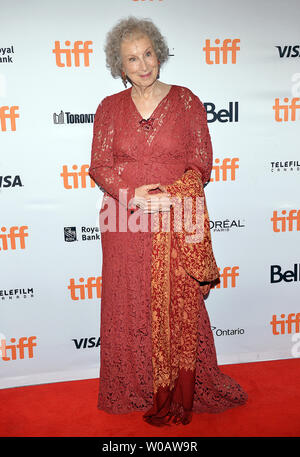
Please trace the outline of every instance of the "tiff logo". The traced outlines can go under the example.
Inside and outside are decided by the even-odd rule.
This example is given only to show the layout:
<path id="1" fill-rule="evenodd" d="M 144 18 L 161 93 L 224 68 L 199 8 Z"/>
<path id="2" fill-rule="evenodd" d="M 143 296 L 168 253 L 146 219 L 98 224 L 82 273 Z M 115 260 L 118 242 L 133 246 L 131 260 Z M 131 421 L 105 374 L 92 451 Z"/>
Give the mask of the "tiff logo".
<path id="1" fill-rule="evenodd" d="M 240 39 L 224 39 L 222 43 L 220 39 L 216 39 L 214 43 L 218 46 L 211 46 L 211 39 L 206 39 L 205 43 L 205 47 L 202 48 L 205 53 L 205 57 L 206 63 L 210 65 L 215 64 L 220 64 L 220 56 L 222 56 L 222 64 L 228 64 L 228 55 L 231 54 L 231 63 L 236 65 L 237 51 L 241 50 L 237 45 L 240 41 Z M 211 54 L 213 54 L 213 61 L 211 58 Z"/>
<path id="2" fill-rule="evenodd" d="M 86 164 L 80 166 L 80 171 L 78 171 L 78 166 L 73 164 L 72 169 L 75 171 L 68 171 L 68 166 L 63 164 L 63 170 L 60 175 L 63 179 L 63 184 L 65 189 L 82 188 L 87 188 L 87 177 L 91 188 L 94 188 L 96 185 L 93 179 L 89 175 L 88 170 L 90 166 Z"/>
<path id="3" fill-rule="evenodd" d="M 294 332 L 299 333 L 300 331 L 300 313 L 294 314 L 296 313 L 291 313 L 290 315 L 289 313 L 287 319 L 285 319 L 286 315 L 285 314 L 281 314 L 279 320 L 276 315 L 273 315 L 270 323 L 272 327 L 272 331 L 274 335 L 285 334 L 285 333 L 290 334 Z"/>
<path id="4" fill-rule="evenodd" d="M 72 65 L 72 54 L 74 59 L 73 62 L 76 67 L 80 66 L 80 55 L 83 55 L 84 61 L 84 66 L 89 66 L 89 54 L 94 51 L 88 47 L 94 42 L 90 41 L 75 41 L 73 47 L 74 48 L 69 48 L 71 45 L 71 41 L 67 40 L 65 43 L 66 48 L 61 48 L 60 41 L 55 41 L 55 48 L 51 51 L 55 54 L 56 62 L 57 67 L 66 67 L 64 66 L 71 67 Z"/>
<path id="5" fill-rule="evenodd" d="M 11 131 L 16 131 L 16 118 L 17 118 L 21 117 L 16 112 L 19 108 L 19 106 L 10 106 L 12 107 L 6 106 L 1 106 L 0 109 L 0 115 L 1 131 L 7 131 L 7 122 L 5 121 L 9 120 L 10 122 Z"/>
<path id="6" fill-rule="evenodd" d="M 300 97 L 293 97 L 289 105 L 289 98 L 285 97 L 283 100 L 285 104 L 280 104 L 279 98 L 275 98 L 275 103 L 272 108 L 275 112 L 275 121 L 280 122 L 295 121 L 296 119 L 296 110 L 300 109 L 300 104 L 296 103 L 300 101 Z M 283 111 L 283 118 L 279 116 Z M 290 118 L 289 116 L 290 113 Z"/>
<path id="7" fill-rule="evenodd" d="M 277 211 L 273 211 L 273 217 L 270 219 L 273 223 L 273 231 L 275 232 L 279 232 L 294 231 L 300 231 L 300 210 L 295 209 L 291 209 L 288 213 L 288 216 L 286 210 L 282 210 L 281 212 L 282 216 L 278 216 L 278 212 Z"/>
<path id="8" fill-rule="evenodd" d="M 28 226 L 23 226 L 19 227 L 17 226 L 13 226 L 9 228 L 9 233 L 5 233 L 7 229 L 6 227 L 1 227 L 1 230 L 2 234 L 0 234 L 0 250 L 9 250 L 9 249 L 13 250 L 17 249 L 17 245 L 16 240 L 19 239 L 20 250 L 21 249 L 25 249 L 25 237 L 28 237 L 28 233 L 25 233 L 26 229 L 28 229 Z"/>
<path id="9" fill-rule="evenodd" d="M 17 358 L 21 359 L 25 359 L 25 349 L 28 354 L 28 358 L 34 358 L 33 351 L 33 347 L 37 347 L 37 343 L 33 341 L 36 340 L 37 336 L 30 336 L 29 338 L 25 337 L 20 337 L 16 345 L 16 338 L 11 338 L 10 341 L 11 344 L 7 344 L 6 339 L 0 339 L 0 350 L 1 356 L 3 361 L 17 360 Z M 8 350 L 10 356 L 8 356 Z"/>
<path id="10" fill-rule="evenodd" d="M 74 300 L 83 300 L 87 298 L 90 299 L 97 298 L 101 298 L 102 279 L 101 275 L 97 277 L 88 277 L 85 284 L 85 279 L 81 277 L 78 281 L 80 284 L 76 284 L 74 278 L 70 278 L 70 283 L 68 287 L 70 291 L 71 299 Z M 96 296 L 94 297 L 93 291 L 95 291 Z M 80 295 L 78 297 L 77 291 Z"/>
<path id="11" fill-rule="evenodd" d="M 221 288 L 221 283 L 223 288 L 227 288 L 229 287 L 229 283 L 232 288 L 236 287 L 236 279 L 239 275 L 238 271 L 239 267 L 237 266 L 233 266 L 235 267 L 226 267 L 224 268 L 222 273 L 220 273 L 220 281 L 217 285 L 212 287 L 213 288 Z M 219 267 L 219 271 L 221 271 L 220 269 Z"/>
<path id="12" fill-rule="evenodd" d="M 228 171 L 229 173 L 229 180 L 234 181 L 235 181 L 236 177 L 236 173 L 235 172 L 239 167 L 237 163 L 240 160 L 237 158 L 224 158 L 222 162 L 222 164 L 220 164 L 220 159 L 215 159 L 215 164 L 212 168 L 213 173 L 214 171 L 214 176 L 209 179 L 212 181 L 227 181 L 228 179 Z"/>

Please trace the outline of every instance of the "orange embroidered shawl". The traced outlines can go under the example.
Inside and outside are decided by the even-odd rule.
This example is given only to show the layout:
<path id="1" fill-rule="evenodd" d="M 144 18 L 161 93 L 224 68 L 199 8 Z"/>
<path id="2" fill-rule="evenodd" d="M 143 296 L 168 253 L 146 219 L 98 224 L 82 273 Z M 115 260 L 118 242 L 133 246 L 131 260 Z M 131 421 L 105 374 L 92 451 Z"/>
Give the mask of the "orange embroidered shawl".
<path id="1" fill-rule="evenodd" d="M 194 287 L 200 287 L 201 292 L 204 296 L 210 291 L 211 282 L 219 278 L 219 271 L 214 256 L 212 248 L 209 219 L 204 192 L 200 173 L 189 169 L 182 177 L 170 185 L 166 186 L 167 191 L 172 197 L 176 197 L 170 212 L 159 212 L 153 236 L 151 275 L 152 344 L 153 380 L 154 394 L 158 392 L 158 388 L 168 386 L 170 390 L 173 388 L 180 368 L 195 370 L 197 335 L 188 333 L 182 334 L 186 319 L 192 315 L 187 312 L 189 304 L 182 293 L 178 298 L 180 311 L 172 312 L 172 300 L 175 296 L 184 286 L 184 278 L 186 273 L 195 279 Z M 163 219 L 169 214 L 169 231 L 162 231 Z M 189 206 L 184 207 L 184 201 L 190 201 Z M 195 242 L 191 242 L 190 236 L 194 236 Z M 174 335 L 170 335 L 170 327 L 172 327 Z M 194 228 L 193 232 L 186 228 Z M 176 335 L 176 328 L 178 332 L 178 339 Z M 198 284 L 203 282 L 207 284 Z"/>

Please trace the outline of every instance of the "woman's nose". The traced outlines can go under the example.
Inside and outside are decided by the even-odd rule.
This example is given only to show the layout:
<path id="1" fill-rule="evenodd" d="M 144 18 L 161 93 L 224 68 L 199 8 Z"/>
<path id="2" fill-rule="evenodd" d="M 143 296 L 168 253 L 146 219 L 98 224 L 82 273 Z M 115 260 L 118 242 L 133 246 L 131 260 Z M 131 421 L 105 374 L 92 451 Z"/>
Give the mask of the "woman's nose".
<path id="1" fill-rule="evenodd" d="M 141 59 L 141 61 L 140 66 L 142 70 L 146 70 L 147 68 L 146 61 L 145 63 L 144 59 Z"/>

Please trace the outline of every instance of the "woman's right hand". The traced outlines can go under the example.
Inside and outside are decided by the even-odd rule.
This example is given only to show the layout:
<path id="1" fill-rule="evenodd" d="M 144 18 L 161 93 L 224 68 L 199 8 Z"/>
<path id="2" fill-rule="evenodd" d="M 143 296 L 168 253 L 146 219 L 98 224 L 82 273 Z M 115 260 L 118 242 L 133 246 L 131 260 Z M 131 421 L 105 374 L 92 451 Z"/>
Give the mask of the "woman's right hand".
<path id="1" fill-rule="evenodd" d="M 169 199 L 170 195 L 165 190 L 157 194 L 149 194 L 149 190 L 154 190 L 160 188 L 160 183 L 153 184 L 143 185 L 135 189 L 135 204 L 148 213 L 150 212 L 165 211 L 170 211 L 171 203 Z"/>

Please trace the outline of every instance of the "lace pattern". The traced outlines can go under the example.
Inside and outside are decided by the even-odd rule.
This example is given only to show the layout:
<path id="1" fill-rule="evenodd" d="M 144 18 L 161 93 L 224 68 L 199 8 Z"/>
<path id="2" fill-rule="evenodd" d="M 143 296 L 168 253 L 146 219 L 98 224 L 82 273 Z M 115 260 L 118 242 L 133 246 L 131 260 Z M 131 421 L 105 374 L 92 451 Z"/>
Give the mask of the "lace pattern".
<path id="1" fill-rule="evenodd" d="M 131 100 L 131 88 L 105 98 L 98 106 L 95 116 L 89 174 L 104 193 L 103 205 L 100 211 L 100 229 L 103 223 L 101 217 L 108 198 L 113 198 L 118 207 L 124 205 L 120 200 L 120 190 L 125 189 L 127 196 L 126 211 L 134 207 L 131 203 L 135 188 L 145 184 L 158 183 L 169 185 L 184 174 L 189 168 L 200 173 L 204 184 L 209 180 L 212 164 L 212 146 L 206 118 L 206 111 L 200 99 L 187 88 L 173 85 L 171 90 L 154 112 L 153 130 L 144 129 L 139 122 L 141 118 Z M 128 230 L 124 232 L 101 231 L 102 261 L 101 335 L 101 358 L 98 405 L 100 409 L 113 414 L 122 414 L 134 411 L 147 411 L 153 404 L 152 344 L 151 325 L 151 271 L 152 233 L 148 231 L 134 233 Z M 199 300 L 197 326 L 197 353 L 195 363 L 195 386 L 193 412 L 218 412 L 245 402 L 247 395 L 239 384 L 221 372 L 217 365 L 215 348 L 209 320 L 200 288 L 194 287 Z M 190 421 L 190 413 L 184 412 L 175 392 L 171 408 L 177 417 L 181 417 L 182 423 Z M 185 389 L 185 369 L 177 381 L 178 389 Z M 149 222 L 151 215 L 143 215 L 141 211 L 135 208 L 142 221 Z M 118 227 L 119 213 L 117 209 L 116 215 Z"/>

